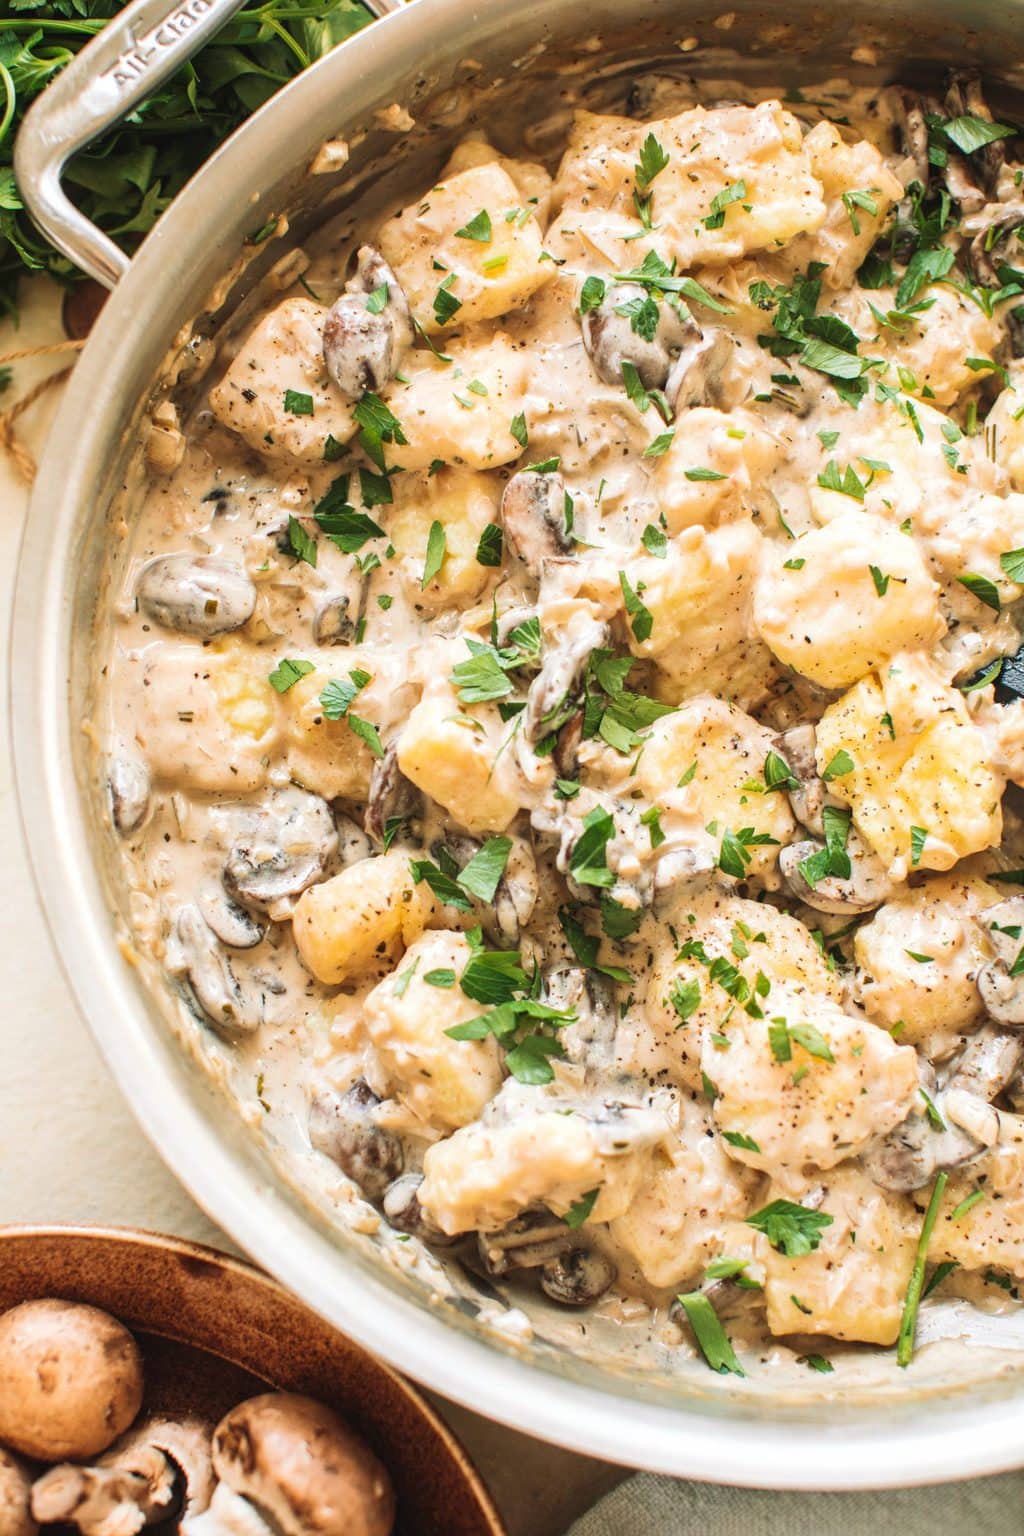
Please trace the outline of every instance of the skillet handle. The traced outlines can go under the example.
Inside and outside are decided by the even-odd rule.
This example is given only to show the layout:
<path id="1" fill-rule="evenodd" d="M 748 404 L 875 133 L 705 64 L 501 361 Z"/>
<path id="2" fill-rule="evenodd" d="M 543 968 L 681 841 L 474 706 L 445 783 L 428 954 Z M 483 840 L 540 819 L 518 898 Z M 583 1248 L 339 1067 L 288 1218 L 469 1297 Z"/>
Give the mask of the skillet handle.
<path id="1" fill-rule="evenodd" d="M 113 288 L 128 268 L 130 259 L 113 241 L 75 207 L 62 190 L 61 179 L 66 161 L 122 118 L 195 53 L 247 0 L 133 0 L 66 66 L 30 109 L 20 128 L 13 153 L 16 181 L 30 215 L 49 240 L 80 269 L 108 288 Z M 376 16 L 401 8 L 404 0 L 362 0 Z"/>

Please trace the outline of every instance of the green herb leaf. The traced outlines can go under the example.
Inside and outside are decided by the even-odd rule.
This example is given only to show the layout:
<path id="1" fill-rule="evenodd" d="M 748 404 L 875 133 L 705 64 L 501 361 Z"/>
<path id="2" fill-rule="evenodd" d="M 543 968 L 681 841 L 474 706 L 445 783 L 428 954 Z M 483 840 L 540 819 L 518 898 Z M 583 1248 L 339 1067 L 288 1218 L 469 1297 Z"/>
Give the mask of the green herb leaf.
<path id="1" fill-rule="evenodd" d="M 928 829 L 915 826 L 911 826 L 911 867 L 916 868 L 920 863 L 928 836 Z"/>
<path id="2" fill-rule="evenodd" d="M 277 693 L 285 693 L 297 682 L 302 678 L 315 670 L 314 664 L 308 660 L 284 658 L 268 676 L 268 680 Z"/>
<path id="3" fill-rule="evenodd" d="M 710 1301 L 706 1295 L 699 1291 L 680 1295 L 677 1298 L 687 1317 L 698 1345 L 709 1367 L 720 1374 L 730 1373 L 741 1377 L 745 1375 L 732 1346 Z"/>
<path id="4" fill-rule="evenodd" d="M 997 613 L 1001 611 L 1001 600 L 998 588 L 992 580 L 980 574 L 968 572 L 958 576 L 957 581 L 971 592 L 978 600 Z"/>
<path id="5" fill-rule="evenodd" d="M 581 288 L 579 304 L 579 312 L 581 316 L 598 307 L 603 303 L 606 291 L 606 286 L 603 280 L 599 277 L 592 275 L 586 278 Z"/>
<path id="6" fill-rule="evenodd" d="M 724 225 L 727 208 L 734 203 L 743 201 L 748 195 L 746 181 L 741 179 L 734 183 L 722 188 L 712 199 L 709 214 L 701 221 L 707 230 L 716 230 Z"/>
<path id="7" fill-rule="evenodd" d="M 855 764 L 849 752 L 841 748 L 832 758 L 823 771 L 821 776 L 824 782 L 829 782 L 838 777 L 846 775 L 853 771 Z"/>
<path id="8" fill-rule="evenodd" d="M 971 115 L 964 115 L 952 119 L 941 125 L 941 131 L 946 138 L 965 154 L 970 154 L 991 143 L 1014 135 L 1016 131 L 1013 127 L 984 119 Z"/>
<path id="9" fill-rule="evenodd" d="M 773 1248 L 789 1257 L 801 1257 L 814 1251 L 820 1246 L 822 1231 L 833 1223 L 834 1217 L 823 1211 L 816 1211 L 783 1199 L 777 1199 L 746 1219 L 746 1223 L 764 1234 Z"/>
<path id="10" fill-rule="evenodd" d="M 666 559 L 668 542 L 666 535 L 662 529 L 653 524 L 648 524 L 645 528 L 642 535 L 642 543 L 648 553 L 660 559 Z"/>
<path id="11" fill-rule="evenodd" d="M 307 416 L 312 417 L 314 413 L 314 402 L 311 394 L 288 389 L 284 394 L 284 410 L 296 416 Z"/>
<path id="12" fill-rule="evenodd" d="M 493 901 L 497 887 L 504 873 L 512 846 L 511 838 L 503 836 L 496 836 L 488 839 L 483 846 L 468 862 L 457 877 L 459 885 L 470 895 L 481 901 L 488 903 Z"/>
<path id="13" fill-rule="evenodd" d="M 1000 554 L 999 561 L 1001 568 L 1010 580 L 1024 586 L 1024 548 L 1004 552 Z"/>
<path id="14" fill-rule="evenodd" d="M 489 243 L 492 238 L 492 225 L 489 213 L 485 210 L 481 210 L 463 226 L 455 231 L 455 236 L 479 243 Z"/>
<path id="15" fill-rule="evenodd" d="M 619 571 L 619 577 L 626 613 L 630 617 L 632 633 L 638 642 L 642 643 L 649 639 L 653 629 L 654 619 L 650 611 L 645 605 L 636 591 L 632 588 L 624 571 Z"/>
<path id="16" fill-rule="evenodd" d="M 316 568 L 317 560 L 317 546 L 316 541 L 303 527 L 301 523 L 294 515 L 289 515 L 288 526 L 288 540 L 290 548 L 300 562 L 305 562 Z"/>
<path id="17" fill-rule="evenodd" d="M 421 590 L 425 590 L 430 583 L 439 573 L 446 557 L 446 533 L 444 527 L 438 520 L 434 520 L 429 529 L 423 575 L 421 581 Z"/>
<path id="18" fill-rule="evenodd" d="M 385 754 L 377 727 L 366 720 L 355 715 L 350 712 L 346 717 L 350 728 L 356 736 L 366 744 L 374 757 L 379 760 L 384 758 Z"/>
<path id="19" fill-rule="evenodd" d="M 934 1184 L 920 1232 L 915 1260 L 908 1285 L 902 1313 L 897 1344 L 897 1365 L 906 1368 L 912 1359 L 918 1314 L 924 1284 L 927 1254 L 931 1237 L 948 1180 L 948 1174 L 944 1171 L 939 1173 Z"/>
<path id="20" fill-rule="evenodd" d="M 510 423 L 510 433 L 525 451 L 528 446 L 528 431 L 524 413 L 519 413 Z"/>
<path id="21" fill-rule="evenodd" d="M 595 1188 L 589 1191 L 571 1205 L 563 1218 L 567 1226 L 574 1230 L 583 1226 L 591 1214 L 599 1194 L 599 1189 Z"/>
<path id="22" fill-rule="evenodd" d="M 484 567 L 493 568 L 498 568 L 502 565 L 503 551 L 503 531 L 501 527 L 492 523 L 488 523 L 483 530 L 479 539 L 475 556 L 477 563 Z"/>
<path id="23" fill-rule="evenodd" d="M 358 669 L 349 672 L 349 680 L 331 679 L 320 693 L 319 702 L 326 718 L 336 721 L 346 716 L 351 705 L 358 692 L 370 681 L 370 674 Z"/>
<path id="24" fill-rule="evenodd" d="M 670 157 L 653 133 L 649 132 L 640 150 L 638 162 L 633 169 L 636 183 L 641 190 L 646 189 L 668 164 Z"/>
<path id="25" fill-rule="evenodd" d="M 441 989 L 450 989 L 454 987 L 456 979 L 454 969 L 440 968 L 424 973 L 423 982 Z"/>
<path id="26" fill-rule="evenodd" d="M 613 816 L 601 807 L 595 807 L 584 819 L 582 832 L 572 849 L 569 860 L 569 871 L 578 884 L 599 887 L 611 887 L 614 883 L 614 874 L 606 865 L 606 848 L 615 831 Z"/>
<path id="27" fill-rule="evenodd" d="M 694 467 L 683 470 L 684 478 L 692 482 L 710 482 L 719 481 L 729 478 L 725 474 L 706 467 Z"/>
<path id="28" fill-rule="evenodd" d="M 467 638 L 466 643 L 471 653 L 470 658 L 455 665 L 450 675 L 451 682 L 456 686 L 461 702 L 467 704 L 486 702 L 505 697 L 513 691 L 513 685 L 502 666 L 501 660 L 495 647 Z"/>

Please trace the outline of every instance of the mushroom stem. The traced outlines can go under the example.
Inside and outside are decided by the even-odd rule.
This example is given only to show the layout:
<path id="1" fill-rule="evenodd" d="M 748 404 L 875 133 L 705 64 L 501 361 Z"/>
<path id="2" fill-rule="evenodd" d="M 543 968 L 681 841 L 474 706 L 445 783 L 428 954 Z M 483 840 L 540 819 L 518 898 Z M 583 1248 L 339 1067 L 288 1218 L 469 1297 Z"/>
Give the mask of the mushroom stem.
<path id="1" fill-rule="evenodd" d="M 272 1529 L 251 1503 L 224 1483 L 219 1483 L 216 1488 L 209 1506 L 204 1512 L 182 1522 L 180 1529 L 183 1536 L 274 1536 Z"/>
<path id="2" fill-rule="evenodd" d="M 161 1474 L 152 1479 L 138 1472 L 129 1472 L 113 1467 L 80 1467 L 69 1464 L 59 1465 L 42 1476 L 33 1486 L 31 1506 L 34 1518 L 42 1524 L 69 1522 L 75 1524 L 84 1536 L 130 1536 L 166 1517 L 175 1497 L 175 1471 L 163 1455 L 157 1452 Z"/>

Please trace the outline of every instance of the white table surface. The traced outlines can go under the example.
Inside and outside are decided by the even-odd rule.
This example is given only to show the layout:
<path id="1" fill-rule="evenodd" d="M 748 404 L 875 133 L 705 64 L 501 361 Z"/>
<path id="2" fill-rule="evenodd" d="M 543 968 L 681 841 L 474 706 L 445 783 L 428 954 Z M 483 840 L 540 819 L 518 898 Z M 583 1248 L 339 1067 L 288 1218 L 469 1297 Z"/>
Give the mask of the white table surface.
<path id="1" fill-rule="evenodd" d="M 10 609 L 19 539 L 27 507 L 27 491 L 0 454 L 0 671 L 4 680 L 0 718 L 0 912 L 4 942 L 0 957 L 0 992 L 7 1001 L 0 1013 L 0 1223 L 99 1223 L 147 1228 L 229 1249 L 234 1246 L 193 1201 L 147 1143 L 116 1088 L 76 1009 L 59 969 L 31 881 L 18 818 L 10 753 L 7 690 Z M 437 1398 L 433 1399 L 462 1438 L 492 1488 L 514 1536 L 558 1536 L 571 1518 L 624 1474 L 616 1469 L 542 1445 Z M 25 285 L 21 325 L 0 324 L 0 354 L 63 340 L 57 297 L 49 283 L 38 281 Z M 0 399 L 0 410 L 25 393 L 39 378 L 66 365 L 66 356 L 16 363 L 13 385 Z M 59 392 L 54 390 L 22 417 L 21 437 L 39 458 Z"/>

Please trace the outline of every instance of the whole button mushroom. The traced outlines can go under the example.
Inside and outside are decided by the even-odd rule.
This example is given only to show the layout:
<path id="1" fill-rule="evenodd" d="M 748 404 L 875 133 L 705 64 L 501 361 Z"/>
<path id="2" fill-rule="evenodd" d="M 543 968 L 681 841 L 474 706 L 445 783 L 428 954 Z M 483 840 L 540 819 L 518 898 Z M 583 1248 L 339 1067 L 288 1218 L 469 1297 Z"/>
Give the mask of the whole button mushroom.
<path id="1" fill-rule="evenodd" d="M 390 1536 L 395 1518 L 395 1500 L 388 1474 L 371 1450 L 329 1407 L 304 1396 L 269 1393 L 242 1403 L 226 1415 L 213 1434 L 213 1465 L 219 1481 L 208 1511 L 181 1524 L 183 1536 L 350 1536 Z"/>
<path id="2" fill-rule="evenodd" d="M 30 1476 L 20 1461 L 0 1446 L 0 1536 L 37 1536 L 38 1528 L 30 1510 L 30 1497 L 31 1481 Z"/>
<path id="3" fill-rule="evenodd" d="M 162 627 L 206 639 L 238 629 L 248 621 L 255 607 L 256 588 L 239 566 L 218 558 L 178 554 L 160 557 L 149 562 L 141 572 L 136 587 L 137 600 L 147 616 Z"/>
<path id="4" fill-rule="evenodd" d="M 104 1452 L 134 1422 L 142 1403 L 143 1375 L 141 1355 L 131 1334 L 115 1319 L 95 1307 L 53 1299 L 23 1303 L 0 1316 L 0 1442 L 29 1457 L 45 1461 L 88 1458 Z"/>

